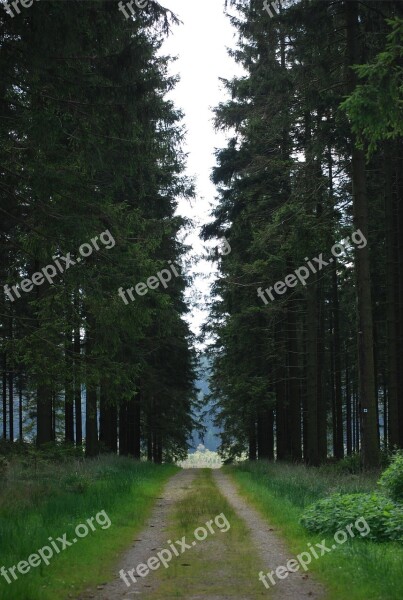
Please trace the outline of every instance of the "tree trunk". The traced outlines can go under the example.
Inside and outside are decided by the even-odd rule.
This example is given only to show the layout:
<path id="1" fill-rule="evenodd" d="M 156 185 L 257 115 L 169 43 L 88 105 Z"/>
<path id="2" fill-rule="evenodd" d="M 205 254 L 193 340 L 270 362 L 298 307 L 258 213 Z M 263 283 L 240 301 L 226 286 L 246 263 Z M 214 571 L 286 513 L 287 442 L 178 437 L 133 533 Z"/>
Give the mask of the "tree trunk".
<path id="1" fill-rule="evenodd" d="M 128 444 L 127 421 L 127 401 L 122 401 L 119 407 L 119 455 L 124 456 L 128 456 Z"/>
<path id="2" fill-rule="evenodd" d="M 74 394 L 75 416 L 75 434 L 76 446 L 82 446 L 82 410 L 81 387 L 82 380 L 81 367 L 81 347 L 80 324 L 80 304 L 78 294 L 77 292 L 74 299 L 74 306 L 76 318 L 76 322 L 74 332 L 74 338 L 73 342 L 74 346 Z"/>
<path id="3" fill-rule="evenodd" d="M 257 444 L 258 448 L 258 460 L 273 460 L 274 456 L 273 414 L 273 410 L 263 406 L 258 412 L 257 430 L 258 440 Z"/>
<path id="4" fill-rule="evenodd" d="M 71 330 L 68 330 L 66 334 L 65 349 L 65 361 L 66 365 L 65 388 L 65 441 L 69 443 L 74 443 L 74 393 L 73 370 L 73 339 Z"/>
<path id="5" fill-rule="evenodd" d="M 95 345 L 96 331 L 96 325 L 95 320 L 92 315 L 88 314 L 87 317 L 86 344 L 86 433 L 86 442 L 85 446 L 86 456 L 91 457 L 95 456 L 99 453 L 98 436 L 97 390 L 97 386 L 95 382 L 91 367 L 92 367 L 93 351 Z"/>
<path id="6" fill-rule="evenodd" d="M 37 390 L 37 445 L 40 446 L 50 442 L 53 440 L 52 425 L 52 395 L 50 387 L 44 384 L 39 384 Z"/>
<path id="7" fill-rule="evenodd" d="M 299 384 L 300 374 L 298 360 L 298 342 L 297 329 L 296 308 L 295 303 L 289 302 L 287 309 L 287 348 L 288 370 L 288 395 L 289 413 L 290 459 L 293 461 L 300 461 L 302 457 L 301 442 L 301 407 L 300 388 Z"/>
<path id="8" fill-rule="evenodd" d="M 335 405 L 335 443 L 334 452 L 336 460 L 344 458 L 344 444 L 343 421 L 342 393 L 341 372 L 341 357 L 340 334 L 340 328 L 338 287 L 337 268 L 337 262 L 335 258 L 332 269 L 332 280 L 333 320 L 333 325 L 334 363 L 334 383 Z"/>
<path id="9" fill-rule="evenodd" d="M 3 415 L 3 437 L 5 441 L 7 438 L 7 357 L 5 351 L 3 354 L 3 360 L 2 389 L 2 393 Z"/>
<path id="10" fill-rule="evenodd" d="M 348 456 L 352 454 L 353 445 L 352 442 L 353 437 L 352 434 L 352 410 L 351 399 L 350 380 L 349 369 L 348 350 L 346 344 L 345 357 L 345 382 L 346 404 L 346 448 Z"/>
<path id="11" fill-rule="evenodd" d="M 9 438 L 13 443 L 14 439 L 14 388 L 13 375 L 13 371 L 10 367 L 9 374 L 9 382 L 8 380 L 9 386 L 9 430 L 10 436 Z"/>
<path id="12" fill-rule="evenodd" d="M 363 468 L 371 468 L 379 465 L 379 451 L 377 439 L 376 402 L 375 391 L 374 368 L 373 325 L 370 271 L 368 243 L 364 248 L 356 249 L 355 259 L 357 290 L 358 341 L 359 394 L 360 398 L 359 406 L 362 458 Z M 355 230 L 359 229 L 368 241 L 368 210 L 364 151 L 358 148 L 353 143 L 352 156 L 352 175 L 354 222 Z M 357 45 L 360 34 L 358 24 L 358 3 L 354 1 L 345 1 L 347 32 L 347 63 L 349 87 L 349 93 L 354 91 L 357 81 L 357 76 L 350 66 L 361 63 Z"/>
<path id="13" fill-rule="evenodd" d="M 256 461 L 257 457 L 257 440 L 256 423 L 254 418 L 252 417 L 251 419 L 249 431 L 249 440 L 248 459 L 251 461 Z"/>
<path id="14" fill-rule="evenodd" d="M 99 438 L 106 450 L 110 452 L 117 453 L 117 407 L 111 404 L 109 396 L 109 385 L 105 378 L 102 378 L 100 386 L 100 434 Z"/>
<path id="15" fill-rule="evenodd" d="M 315 466 L 319 464 L 318 439 L 318 399 L 317 358 L 317 352 L 318 348 L 317 339 L 318 328 L 317 319 L 317 289 L 316 276 L 312 275 L 307 286 L 307 302 L 306 325 L 306 447 L 304 451 L 304 458 L 307 464 Z"/>
<path id="16" fill-rule="evenodd" d="M 23 392 L 22 381 L 20 377 L 19 386 L 19 438 L 22 443 L 23 440 Z"/>

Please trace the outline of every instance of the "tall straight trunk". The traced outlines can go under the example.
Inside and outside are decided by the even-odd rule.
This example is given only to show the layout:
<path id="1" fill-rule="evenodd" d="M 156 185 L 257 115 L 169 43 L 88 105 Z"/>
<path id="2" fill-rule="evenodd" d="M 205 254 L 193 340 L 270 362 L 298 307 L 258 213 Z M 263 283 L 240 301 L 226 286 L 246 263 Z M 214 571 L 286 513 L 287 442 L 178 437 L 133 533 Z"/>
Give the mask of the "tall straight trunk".
<path id="1" fill-rule="evenodd" d="M 71 329 L 68 329 L 66 333 L 65 346 L 65 363 L 66 367 L 65 374 L 66 372 L 65 381 L 65 401 L 64 405 L 65 429 L 65 442 L 74 443 L 74 393 L 73 370 L 73 338 Z"/>
<path id="2" fill-rule="evenodd" d="M 156 445 L 155 460 L 156 464 L 162 464 L 163 452 L 162 438 L 161 437 L 159 433 L 156 437 Z"/>
<path id="3" fill-rule="evenodd" d="M 140 461 L 141 455 L 141 393 L 140 390 L 136 396 L 135 396 L 133 404 L 134 416 L 133 448 L 132 449 L 134 458 Z"/>
<path id="4" fill-rule="evenodd" d="M 2 395 L 3 429 L 3 437 L 5 441 L 7 438 L 7 357 L 5 351 L 3 354 L 3 362 L 2 385 Z"/>
<path id="5" fill-rule="evenodd" d="M 127 403 L 126 401 L 122 401 L 119 407 L 119 455 L 124 456 L 128 456 L 128 426 Z"/>
<path id="6" fill-rule="evenodd" d="M 346 405 L 346 449 L 348 457 L 352 454 L 353 443 L 352 445 L 352 408 L 351 401 L 350 378 L 349 369 L 348 350 L 346 345 L 345 356 L 345 383 Z"/>
<path id="7" fill-rule="evenodd" d="M 147 433 L 147 461 L 151 462 L 152 460 L 152 433 L 150 429 Z"/>
<path id="8" fill-rule="evenodd" d="M 92 383 L 86 385 L 86 441 L 85 446 L 86 456 L 91 457 L 95 456 L 99 453 L 98 440 L 97 408 L 97 387 Z"/>
<path id="9" fill-rule="evenodd" d="M 36 401 L 37 407 L 37 445 L 40 446 L 53 440 L 53 418 L 52 395 L 52 389 L 48 382 L 41 377 L 39 373 L 37 383 L 37 397 Z M 46 293 L 46 289 L 43 284 L 42 286 L 36 288 L 36 297 L 39 302 Z M 36 326 L 39 331 L 41 326 L 40 315 L 36 315 Z M 37 261 L 34 261 L 34 266 L 35 270 L 39 270 L 39 265 Z"/>
<path id="10" fill-rule="evenodd" d="M 298 341 L 296 311 L 295 303 L 289 302 L 287 309 L 287 345 L 288 379 L 288 397 L 289 413 L 288 417 L 289 423 L 289 438 L 290 458 L 294 461 L 300 461 L 302 457 L 301 440 L 301 407 L 300 388 L 299 384 L 300 374 L 298 360 Z"/>
<path id="11" fill-rule="evenodd" d="M 357 395 L 354 383 L 353 385 L 352 392 L 353 414 L 353 452 L 359 452 L 359 442 L 358 423 L 357 416 L 358 412 L 357 407 Z"/>
<path id="12" fill-rule="evenodd" d="M 355 438 L 355 452 L 360 452 L 360 429 L 359 402 L 358 393 L 355 385 L 353 391 L 354 418 Z"/>
<path id="13" fill-rule="evenodd" d="M 285 338 L 285 330 L 284 323 L 282 320 L 277 323 L 275 331 L 276 341 L 275 339 L 276 347 L 277 363 L 275 372 L 276 412 L 276 454 L 277 460 L 290 460 L 290 438 L 288 428 L 289 414 L 289 410 L 287 393 L 288 389 L 287 376 L 287 358 Z"/>
<path id="14" fill-rule="evenodd" d="M 134 400 L 135 399 L 131 398 L 127 405 L 127 435 L 128 453 L 130 456 L 134 456 L 134 449 L 135 427 L 135 411 Z"/>
<path id="15" fill-rule="evenodd" d="M 324 383 L 326 349 L 325 348 L 325 320 L 324 309 L 325 305 L 324 298 L 324 282 L 319 277 L 317 280 L 317 303 L 316 307 L 317 315 L 317 349 L 316 358 L 317 364 L 316 368 L 317 386 L 317 429 L 318 459 L 320 463 L 324 462 L 327 458 L 327 400 L 325 392 L 325 381 Z"/>
<path id="16" fill-rule="evenodd" d="M 19 382 L 19 439 L 22 443 L 23 439 L 23 392 L 22 381 L 20 377 Z"/>
<path id="17" fill-rule="evenodd" d="M 56 403 L 57 396 L 55 391 L 56 390 L 52 389 L 51 398 L 52 396 L 52 441 L 56 441 L 56 414 L 57 410 Z"/>
<path id="18" fill-rule="evenodd" d="M 110 452 L 117 453 L 117 409 L 116 405 L 111 403 L 109 396 L 109 384 L 107 380 L 103 378 L 100 385 L 100 433 L 99 438 L 106 450 Z"/>
<path id="19" fill-rule="evenodd" d="M 13 371 L 10 367 L 8 379 L 9 389 L 9 432 L 10 436 L 9 439 L 14 442 L 14 380 L 13 382 L 14 375 Z"/>
<path id="20" fill-rule="evenodd" d="M 343 420 L 342 393 L 341 370 L 341 355 L 340 332 L 340 309 L 338 291 L 337 262 L 335 259 L 332 268 L 332 293 L 333 315 L 333 333 L 334 355 L 334 382 L 335 404 L 335 446 L 334 448 L 335 458 L 340 459 L 344 458 L 344 443 Z"/>
<path id="21" fill-rule="evenodd" d="M 317 310 L 317 287 L 316 276 L 312 275 L 307 286 L 306 336 L 306 447 L 304 453 L 304 458 L 307 463 L 314 466 L 319 465 L 318 434 L 318 390 L 317 367 L 318 363 L 317 358 L 318 345 L 317 341 L 318 333 Z"/>
<path id="22" fill-rule="evenodd" d="M 140 446 L 141 442 L 140 437 L 140 395 L 139 393 L 134 397 L 132 398 L 128 404 L 127 411 L 127 419 L 128 423 L 127 428 L 127 434 L 128 454 L 139 460 L 140 458 Z"/>
<path id="23" fill-rule="evenodd" d="M 257 433 L 258 439 L 257 443 L 258 449 L 258 460 L 272 460 L 274 456 L 274 443 L 273 420 L 273 409 L 270 409 L 265 406 L 260 408 L 258 412 L 257 429 Z"/>
<path id="24" fill-rule="evenodd" d="M 397 352 L 398 362 L 398 405 L 397 410 L 398 432 L 397 446 L 403 449 L 403 346 L 403 175 L 402 171 L 403 167 L 403 144 L 400 138 L 398 144 L 398 157 L 395 162 L 395 182 L 396 180 L 395 189 L 398 219 L 397 217 L 398 229 L 397 234 L 398 244 L 396 276 L 396 294 L 398 298 L 397 314 L 398 326 Z"/>
<path id="25" fill-rule="evenodd" d="M 52 431 L 53 427 L 52 394 L 51 388 L 46 384 L 39 384 L 37 388 L 37 445 L 39 446 L 51 442 L 53 439 L 53 433 Z"/>
<path id="26" fill-rule="evenodd" d="M 379 465 L 379 452 L 377 436 L 377 426 L 374 367 L 373 323 L 371 289 L 369 249 L 368 244 L 363 248 L 356 250 L 355 259 L 357 290 L 359 394 L 360 398 L 359 408 L 361 440 L 362 462 L 364 468 L 371 468 Z M 368 206 L 364 152 L 353 143 L 352 156 L 352 174 L 353 196 L 354 226 L 361 231 L 368 241 Z M 360 56 L 358 50 L 358 42 L 360 35 L 358 24 L 358 2 L 345 0 L 347 34 L 347 61 L 349 92 L 353 92 L 357 83 L 357 77 L 351 66 L 360 63 Z"/>
<path id="27" fill-rule="evenodd" d="M 14 380 L 13 366 L 14 365 L 10 364 L 8 374 L 9 400 L 9 427 L 10 441 L 14 442 Z M 12 344 L 13 336 L 13 315 L 10 309 L 9 322 L 9 340 Z"/>
<path id="28" fill-rule="evenodd" d="M 157 437 L 157 435 L 155 429 L 152 433 L 152 452 L 153 462 L 157 464 L 158 458 Z"/>
<path id="29" fill-rule="evenodd" d="M 147 417 L 147 460 L 151 462 L 153 459 L 153 443 L 152 445 L 154 426 L 154 399 L 152 396 L 151 398 L 147 398 L 148 402 L 146 403 L 149 405 Z"/>
<path id="30" fill-rule="evenodd" d="M 256 461 L 257 457 L 257 430 L 255 418 L 251 416 L 249 428 L 248 447 L 248 459 L 251 461 Z"/>
<path id="31" fill-rule="evenodd" d="M 337 451 L 337 436 L 336 413 L 336 400 L 335 387 L 334 364 L 334 344 L 332 339 L 333 329 L 333 321 L 332 314 L 330 314 L 330 324 L 329 328 L 330 332 L 330 368 L 329 379 L 331 395 L 332 423 L 332 432 L 333 452 L 333 456 L 336 457 Z"/>
<path id="32" fill-rule="evenodd" d="M 65 441 L 67 442 L 74 443 L 74 399 L 73 388 L 70 382 L 66 382 L 65 387 Z"/>
<path id="33" fill-rule="evenodd" d="M 92 372 L 93 360 L 93 353 L 96 341 L 96 323 L 94 318 L 91 314 L 87 314 L 86 347 L 86 436 L 86 442 L 85 446 L 86 456 L 92 457 L 97 455 L 99 451 L 98 438 L 98 422 L 97 399 L 97 386 L 94 380 L 94 376 Z"/>
<path id="34" fill-rule="evenodd" d="M 384 434 L 383 439 L 384 449 L 388 449 L 388 418 L 387 407 L 388 403 L 387 386 L 387 379 L 384 371 L 382 375 L 383 377 L 383 430 Z"/>
<path id="35" fill-rule="evenodd" d="M 81 386 L 82 380 L 81 347 L 80 324 L 80 303 L 77 291 L 74 298 L 74 308 L 76 321 L 74 331 L 73 345 L 74 347 L 74 396 L 75 418 L 75 436 L 76 446 L 82 446 L 83 439 L 82 438 L 82 409 Z"/>
<path id="36" fill-rule="evenodd" d="M 300 386 L 302 413 L 302 439 L 303 457 L 306 462 L 307 460 L 307 449 L 308 445 L 307 438 L 308 427 L 307 422 L 308 411 L 307 398 L 307 384 L 306 377 L 301 378 Z M 303 326 L 299 336 L 299 343 L 302 353 L 302 372 L 306 375 L 307 369 L 307 351 L 306 336 L 303 334 L 306 330 L 306 315 L 304 315 L 302 322 Z"/>

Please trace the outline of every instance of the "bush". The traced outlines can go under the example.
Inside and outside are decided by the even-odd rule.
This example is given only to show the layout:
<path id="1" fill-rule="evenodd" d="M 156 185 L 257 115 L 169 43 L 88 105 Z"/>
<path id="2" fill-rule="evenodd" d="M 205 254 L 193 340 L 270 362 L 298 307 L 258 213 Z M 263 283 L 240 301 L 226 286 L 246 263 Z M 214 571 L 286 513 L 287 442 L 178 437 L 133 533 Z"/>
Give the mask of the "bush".
<path id="1" fill-rule="evenodd" d="M 383 489 L 387 495 L 397 502 L 403 502 L 403 451 L 397 451 L 395 454 L 390 465 L 383 473 L 378 483 Z"/>
<path id="2" fill-rule="evenodd" d="M 370 531 L 366 538 L 378 541 L 398 541 L 403 542 L 403 506 L 384 496 L 377 494 L 336 494 L 328 498 L 323 499 L 312 505 L 305 510 L 300 521 L 302 525 L 310 531 L 317 533 L 329 533 L 333 534 L 349 525 L 354 523 L 358 518 L 363 517 L 368 524 Z"/>

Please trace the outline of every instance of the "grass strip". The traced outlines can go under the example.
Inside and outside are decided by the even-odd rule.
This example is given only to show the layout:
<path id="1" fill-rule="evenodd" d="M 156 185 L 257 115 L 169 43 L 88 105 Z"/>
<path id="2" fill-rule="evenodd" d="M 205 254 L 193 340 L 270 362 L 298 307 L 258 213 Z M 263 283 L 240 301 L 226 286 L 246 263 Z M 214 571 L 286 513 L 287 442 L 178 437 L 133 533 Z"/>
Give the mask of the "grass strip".
<path id="1" fill-rule="evenodd" d="M 241 494 L 256 507 L 267 521 L 279 531 L 288 544 L 291 558 L 304 551 L 308 550 L 307 543 L 321 542 L 326 535 L 316 536 L 308 532 L 298 523 L 305 507 L 316 500 L 336 492 L 371 491 L 375 486 L 376 476 L 343 476 L 329 470 L 311 469 L 301 466 L 264 463 L 253 465 L 248 463 L 238 467 L 230 467 L 225 470 L 233 477 Z M 324 585 L 328 591 L 327 600 L 401 600 L 403 596 L 403 547 L 396 543 L 376 543 L 360 538 L 354 538 L 337 547 L 331 552 L 310 563 L 309 569 Z M 332 540 L 327 535 L 327 541 L 332 545 Z"/>
<path id="2" fill-rule="evenodd" d="M 49 536 L 55 540 L 66 532 L 69 541 L 75 537 L 75 527 L 104 510 L 111 521 L 111 527 L 104 529 L 94 520 L 96 529 L 59 554 L 55 553 L 48 566 L 42 563 L 25 574 L 16 571 L 18 579 L 9 584 L 0 576 L 0 596 L 2 600 L 50 600 L 75 597 L 86 588 L 98 585 L 116 576 L 116 564 L 120 554 L 131 542 L 134 534 L 142 528 L 167 479 L 178 470 L 173 466 L 158 466 L 121 457 L 101 457 L 93 460 L 72 462 L 59 465 L 45 463 L 36 468 L 36 472 L 32 474 L 32 466 L 18 462 L 9 470 L 12 474 L 0 493 L 0 564 L 7 568 L 25 560 L 44 546 L 49 545 Z"/>
<path id="3" fill-rule="evenodd" d="M 161 567 L 152 575 L 159 578 L 159 586 L 155 593 L 150 596 L 150 600 L 161 600 L 161 598 L 173 598 L 180 600 L 191 598 L 221 597 L 226 598 L 270 598 L 269 594 L 263 589 L 258 581 L 257 576 L 261 562 L 257 556 L 245 524 L 236 514 L 217 488 L 210 469 L 200 469 L 186 497 L 179 502 L 167 532 L 167 539 L 174 541 L 186 536 L 186 542 L 191 544 L 194 539 L 194 532 L 196 528 L 205 526 L 206 522 L 214 519 L 223 512 L 231 527 L 224 533 L 213 523 L 215 534 L 210 533 L 204 541 L 197 541 L 196 545 L 170 562 L 167 569 Z"/>

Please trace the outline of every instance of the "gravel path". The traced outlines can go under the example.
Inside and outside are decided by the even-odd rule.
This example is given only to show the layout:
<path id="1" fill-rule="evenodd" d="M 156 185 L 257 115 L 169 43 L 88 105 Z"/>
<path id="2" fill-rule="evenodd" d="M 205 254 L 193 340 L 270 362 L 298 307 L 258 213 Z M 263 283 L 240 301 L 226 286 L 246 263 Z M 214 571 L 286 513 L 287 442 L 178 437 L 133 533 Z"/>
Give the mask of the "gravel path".
<path id="1" fill-rule="evenodd" d="M 185 469 L 172 477 L 164 488 L 162 496 L 158 501 L 144 529 L 133 541 L 133 546 L 123 556 L 116 568 L 116 580 L 98 587 L 97 591 L 88 590 L 86 594 L 80 596 L 77 600 L 87 600 L 91 598 L 98 600 L 132 600 L 136 598 L 146 597 L 148 593 L 154 591 L 158 583 L 158 578 L 151 576 L 140 578 L 128 588 L 119 576 L 120 569 L 131 570 L 141 563 L 146 563 L 149 558 L 167 546 L 166 526 L 176 503 L 186 495 L 197 472 L 197 469 Z"/>
<path id="2" fill-rule="evenodd" d="M 133 546 L 123 556 L 116 568 L 116 578 L 111 582 L 98 587 L 96 591 L 89 589 L 76 600 L 132 600 L 136 598 L 148 598 L 158 592 L 158 577 L 152 576 L 140 578 L 128 588 L 118 575 L 121 568 L 128 572 L 140 563 L 145 563 L 160 550 L 167 547 L 167 536 L 166 527 L 171 518 L 177 502 L 184 497 L 189 490 L 198 469 L 184 469 L 169 480 L 144 529 L 133 541 Z M 290 558 L 294 558 L 287 550 L 286 546 L 269 525 L 240 495 L 231 479 L 220 470 L 214 470 L 213 475 L 219 490 L 239 516 L 246 524 L 253 543 L 257 558 L 264 567 L 264 573 L 274 570 L 281 565 L 285 565 Z M 290 572 L 287 578 L 282 580 L 277 579 L 274 588 L 270 583 L 270 589 L 266 590 L 263 584 L 258 597 L 265 597 L 269 600 L 324 600 L 325 596 L 324 588 L 312 580 L 310 573 Z M 219 596 L 206 594 L 203 599 L 198 596 L 189 595 L 188 600 L 257 600 L 244 594 L 241 584 L 236 597 L 224 595 Z M 209 546 L 207 542 L 199 548 L 204 552 L 209 552 Z M 221 577 L 225 579 L 226 575 L 225 560 L 224 561 Z M 261 568 L 257 565 L 256 570 L 256 579 Z M 219 554 L 216 559 L 220 561 Z"/>
<path id="3" fill-rule="evenodd" d="M 286 565 L 287 561 L 294 557 L 287 549 L 283 542 L 269 525 L 253 507 L 249 506 L 239 493 L 229 477 L 220 470 L 214 470 L 214 477 L 220 491 L 238 515 L 247 525 L 257 553 L 263 559 L 266 566 L 265 573 L 275 570 L 278 566 Z M 323 600 L 325 596 L 324 589 L 317 583 L 313 581 L 309 572 L 298 572 L 290 572 L 286 579 L 280 580 L 274 577 L 277 584 L 273 587 L 269 581 L 270 588 L 267 592 L 268 598 L 275 600 Z M 258 577 L 258 568 L 256 575 Z"/>

